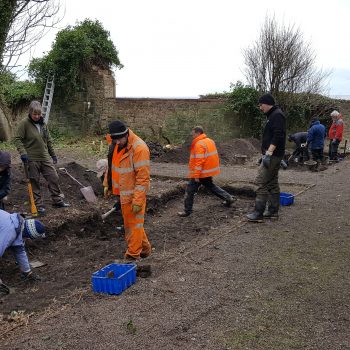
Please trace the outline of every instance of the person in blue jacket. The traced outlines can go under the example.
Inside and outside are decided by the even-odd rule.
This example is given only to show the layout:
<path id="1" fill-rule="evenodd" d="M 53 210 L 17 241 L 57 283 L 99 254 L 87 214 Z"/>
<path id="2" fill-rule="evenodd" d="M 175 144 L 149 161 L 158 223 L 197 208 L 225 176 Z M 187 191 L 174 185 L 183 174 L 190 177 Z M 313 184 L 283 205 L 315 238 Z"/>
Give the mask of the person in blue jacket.
<path id="1" fill-rule="evenodd" d="M 10 153 L 2 151 L 0 151 L 0 209 L 4 210 L 5 209 L 4 202 L 7 198 L 7 194 L 8 195 L 11 189 L 11 157 Z"/>
<path id="2" fill-rule="evenodd" d="M 36 239 L 45 237 L 45 229 L 43 225 L 40 221 L 32 219 L 24 219 L 20 214 L 16 213 L 11 214 L 3 210 L 0 210 L 0 256 L 1 258 L 6 250 L 11 250 L 21 271 L 21 277 L 26 281 L 32 282 L 40 279 L 31 269 L 25 248 L 24 238 Z M 10 290 L 0 279 L 0 295 L 4 295 L 9 294 Z"/>
<path id="3" fill-rule="evenodd" d="M 308 146 L 311 151 L 313 160 L 318 161 L 323 161 L 324 143 L 326 135 L 326 130 L 325 126 L 321 124 L 317 117 L 313 117 L 311 121 L 310 127 L 308 131 L 307 142 Z"/>

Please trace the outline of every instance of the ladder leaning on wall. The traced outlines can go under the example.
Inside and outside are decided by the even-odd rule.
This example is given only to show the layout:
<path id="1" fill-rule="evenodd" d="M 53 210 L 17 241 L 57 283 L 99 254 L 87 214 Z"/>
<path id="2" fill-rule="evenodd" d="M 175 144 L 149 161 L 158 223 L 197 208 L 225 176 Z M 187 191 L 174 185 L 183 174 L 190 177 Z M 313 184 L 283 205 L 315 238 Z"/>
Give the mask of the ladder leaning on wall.
<path id="1" fill-rule="evenodd" d="M 54 88 L 54 74 L 48 76 L 45 89 L 42 105 L 42 116 L 44 120 L 44 123 L 47 124 L 48 122 L 51 106 L 53 98 Z"/>

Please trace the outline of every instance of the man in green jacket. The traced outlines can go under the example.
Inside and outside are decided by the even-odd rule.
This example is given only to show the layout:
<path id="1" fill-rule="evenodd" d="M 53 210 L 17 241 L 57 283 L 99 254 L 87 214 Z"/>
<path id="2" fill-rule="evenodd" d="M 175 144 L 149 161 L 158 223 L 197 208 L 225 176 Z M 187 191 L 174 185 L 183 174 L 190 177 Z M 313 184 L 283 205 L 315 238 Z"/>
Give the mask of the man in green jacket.
<path id="1" fill-rule="evenodd" d="M 53 146 L 51 137 L 48 129 L 42 118 L 42 110 L 40 102 L 36 101 L 32 101 L 29 107 L 29 113 L 28 117 L 22 120 L 18 125 L 14 139 L 16 147 L 25 166 L 28 166 L 29 176 L 32 185 L 35 202 L 40 215 L 45 215 L 45 209 L 40 190 L 40 175 L 41 173 L 47 182 L 53 203 L 53 207 L 59 208 L 68 207 L 70 204 L 65 203 L 62 198 L 58 180 L 59 180 L 57 172 L 51 162 L 51 158 L 54 165 L 58 161 Z"/>

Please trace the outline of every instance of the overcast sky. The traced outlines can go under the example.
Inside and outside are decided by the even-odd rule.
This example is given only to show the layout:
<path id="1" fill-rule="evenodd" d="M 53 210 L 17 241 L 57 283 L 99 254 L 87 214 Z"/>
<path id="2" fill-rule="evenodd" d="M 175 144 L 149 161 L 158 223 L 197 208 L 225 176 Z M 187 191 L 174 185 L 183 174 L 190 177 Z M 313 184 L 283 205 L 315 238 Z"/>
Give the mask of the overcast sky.
<path id="1" fill-rule="evenodd" d="M 243 1 L 223 0 L 122 0 L 65 0 L 60 0 L 65 9 L 65 17 L 59 24 L 60 28 L 51 30 L 37 46 L 32 54 L 37 58 L 49 50 L 58 30 L 87 18 L 100 21 L 110 33 L 124 68 L 115 72 L 117 97 L 196 97 L 203 94 L 228 91 L 231 82 L 244 81 L 242 50 L 254 42 L 267 15 L 275 14 L 277 22 L 297 25 L 304 35 L 305 40 L 309 41 L 317 56 L 316 67 L 333 70 L 330 82 L 329 95 L 350 95 L 350 23 L 350 0 L 287 0 L 247 0 Z"/>

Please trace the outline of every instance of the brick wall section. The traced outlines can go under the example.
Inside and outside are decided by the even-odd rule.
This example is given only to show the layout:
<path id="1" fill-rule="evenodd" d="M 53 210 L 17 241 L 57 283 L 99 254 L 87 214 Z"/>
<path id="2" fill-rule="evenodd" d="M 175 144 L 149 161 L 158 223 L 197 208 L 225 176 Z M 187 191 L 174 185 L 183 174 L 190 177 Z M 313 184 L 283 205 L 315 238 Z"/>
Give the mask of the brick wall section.
<path id="1" fill-rule="evenodd" d="M 165 142 L 168 137 L 172 142 L 184 140 L 194 125 L 200 124 L 214 130 L 214 134 L 220 139 L 234 136 L 236 128 L 232 128 L 224 122 L 222 109 L 225 101 L 221 99 L 173 99 L 151 98 L 115 98 L 115 80 L 113 74 L 109 71 L 95 68 L 86 74 L 84 87 L 66 105 L 59 105 L 54 101 L 50 118 L 50 122 L 52 126 L 66 132 L 81 133 L 104 133 L 108 128 L 108 124 L 115 119 L 121 119 L 144 138 Z"/>
<path id="2" fill-rule="evenodd" d="M 156 139 L 161 139 L 163 135 L 171 138 L 171 135 L 176 134 L 181 138 L 188 134 L 193 126 L 201 123 L 205 127 L 213 119 L 222 115 L 221 111 L 224 101 L 215 99 L 168 99 L 134 98 L 117 98 L 115 99 L 108 99 L 105 101 L 101 115 L 101 128 L 107 128 L 109 122 L 116 119 L 120 119 L 124 121 L 134 130 L 146 137 Z M 216 131 L 220 133 L 224 132 L 228 128 L 216 122 Z"/>
<path id="3" fill-rule="evenodd" d="M 69 99 L 69 103 L 59 104 L 54 98 L 50 116 L 50 128 L 62 131 L 67 134 L 101 134 L 106 132 L 109 122 L 116 119 L 124 120 L 130 127 L 146 139 L 151 139 L 166 143 L 166 137 L 173 143 L 181 142 L 185 140 L 194 125 L 202 125 L 215 140 L 222 141 L 236 137 L 244 137 L 245 131 L 241 129 L 237 116 L 229 116 L 224 113 L 224 99 L 173 99 L 151 98 L 115 98 L 115 81 L 112 71 L 103 70 L 93 67 L 92 71 L 84 75 L 85 81 L 82 89 Z M 339 111 L 343 113 L 345 124 L 345 136 L 350 142 L 350 101 L 339 101 L 338 106 Z M 13 116 L 11 125 L 15 126 L 17 122 L 27 115 L 27 108 L 24 107 Z"/>

